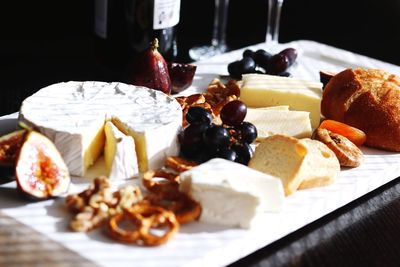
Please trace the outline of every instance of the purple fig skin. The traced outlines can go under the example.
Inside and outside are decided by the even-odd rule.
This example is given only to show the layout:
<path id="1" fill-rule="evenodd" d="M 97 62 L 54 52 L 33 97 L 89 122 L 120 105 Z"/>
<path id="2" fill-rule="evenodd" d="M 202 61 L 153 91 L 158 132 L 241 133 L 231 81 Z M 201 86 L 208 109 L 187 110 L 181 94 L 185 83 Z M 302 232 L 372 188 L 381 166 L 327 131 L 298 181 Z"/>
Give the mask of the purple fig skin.
<path id="1" fill-rule="evenodd" d="M 172 62 L 168 62 L 168 68 L 172 86 L 171 93 L 174 94 L 174 93 L 178 93 L 186 89 L 192 84 L 193 80 L 197 67 L 196 65 L 192 64 L 188 64 Z"/>
<path id="2" fill-rule="evenodd" d="M 134 62 L 133 72 L 130 76 L 129 81 L 132 85 L 142 86 L 161 91 L 166 94 L 170 95 L 172 87 L 167 64 L 163 56 L 157 51 L 158 45 L 158 40 L 156 37 L 151 43 L 150 47 L 144 51 L 138 54 Z"/>

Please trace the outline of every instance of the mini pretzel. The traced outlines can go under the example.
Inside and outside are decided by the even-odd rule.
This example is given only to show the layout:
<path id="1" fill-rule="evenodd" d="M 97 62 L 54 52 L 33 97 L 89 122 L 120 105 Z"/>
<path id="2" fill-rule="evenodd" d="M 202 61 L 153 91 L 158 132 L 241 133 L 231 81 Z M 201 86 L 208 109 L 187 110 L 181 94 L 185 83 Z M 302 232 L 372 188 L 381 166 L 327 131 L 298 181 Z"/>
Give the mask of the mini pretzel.
<path id="1" fill-rule="evenodd" d="M 180 176 L 173 173 L 167 172 L 163 170 L 159 170 L 153 171 L 155 170 L 150 170 L 144 173 L 142 179 L 143 185 L 150 191 L 154 193 L 158 193 L 164 195 L 172 195 L 178 192 L 179 177 Z M 161 180 L 157 180 L 154 178 L 161 178 Z"/>
<path id="2" fill-rule="evenodd" d="M 179 229 L 179 224 L 173 213 L 160 207 L 148 205 L 146 202 L 134 205 L 131 209 L 125 209 L 123 213 L 114 216 L 110 218 L 108 226 L 109 226 L 110 235 L 117 240 L 130 243 L 136 243 L 151 246 L 157 246 L 166 243 Z M 131 220 L 135 227 L 133 230 L 126 230 L 120 227 L 119 223 L 125 219 Z M 161 235 L 154 235 L 151 230 L 162 227 L 165 232 Z"/>
<path id="3" fill-rule="evenodd" d="M 171 156 L 167 157 L 165 162 L 165 166 L 179 173 L 184 171 L 188 170 L 197 165 L 197 163 L 192 161 L 187 160 L 177 156 Z"/>
<path id="4" fill-rule="evenodd" d="M 201 205 L 186 194 L 179 192 L 172 198 L 167 198 L 161 195 L 151 194 L 145 197 L 145 200 L 149 201 L 151 204 L 155 205 L 160 206 L 167 209 L 172 211 L 175 215 L 177 220 L 180 224 L 183 224 L 191 222 L 199 218 L 201 213 Z"/>

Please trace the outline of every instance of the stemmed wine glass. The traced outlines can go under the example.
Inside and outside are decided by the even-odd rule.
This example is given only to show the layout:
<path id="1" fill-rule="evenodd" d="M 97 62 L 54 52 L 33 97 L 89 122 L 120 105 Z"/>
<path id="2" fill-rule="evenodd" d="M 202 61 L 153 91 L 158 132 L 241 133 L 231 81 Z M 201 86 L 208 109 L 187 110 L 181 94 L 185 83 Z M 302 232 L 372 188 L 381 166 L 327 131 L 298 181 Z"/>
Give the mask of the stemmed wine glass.
<path id="1" fill-rule="evenodd" d="M 215 0 L 215 4 L 214 17 L 212 37 L 210 45 L 200 46 L 195 46 L 189 50 L 189 56 L 194 60 L 199 60 L 214 56 L 223 53 L 227 51 L 226 38 L 226 29 L 228 13 L 229 0 Z"/>
<path id="2" fill-rule="evenodd" d="M 266 31 L 266 42 L 267 46 L 271 47 L 276 46 L 279 42 L 279 35 L 280 19 L 281 11 L 283 3 L 283 0 L 268 0 L 268 19 Z"/>

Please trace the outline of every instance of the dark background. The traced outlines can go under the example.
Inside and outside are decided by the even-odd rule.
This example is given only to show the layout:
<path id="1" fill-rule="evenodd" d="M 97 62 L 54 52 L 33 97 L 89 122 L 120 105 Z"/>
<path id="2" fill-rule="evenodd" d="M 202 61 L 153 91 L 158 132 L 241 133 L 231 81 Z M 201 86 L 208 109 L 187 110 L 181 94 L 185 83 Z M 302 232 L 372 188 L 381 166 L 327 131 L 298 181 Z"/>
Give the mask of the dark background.
<path id="1" fill-rule="evenodd" d="M 40 88 L 55 82 L 74 80 L 120 80 L 119 72 L 111 70 L 108 66 L 97 61 L 93 31 L 93 0 L 47 1 L 1 1 L 0 9 L 0 115 L 17 111 L 22 100 Z M 346 0 L 327 1 L 313 0 L 285 0 L 281 20 L 280 43 L 300 39 L 313 40 L 400 65 L 399 38 L 400 31 L 399 27 L 400 1 L 396 0 L 356 0 L 352 1 Z M 228 21 L 227 42 L 232 50 L 264 41 L 265 36 L 267 0 L 231 0 Z M 188 62 L 187 49 L 193 45 L 204 44 L 210 42 L 213 17 L 213 0 L 182 0 L 181 9 L 181 18 L 178 28 L 178 61 Z"/>

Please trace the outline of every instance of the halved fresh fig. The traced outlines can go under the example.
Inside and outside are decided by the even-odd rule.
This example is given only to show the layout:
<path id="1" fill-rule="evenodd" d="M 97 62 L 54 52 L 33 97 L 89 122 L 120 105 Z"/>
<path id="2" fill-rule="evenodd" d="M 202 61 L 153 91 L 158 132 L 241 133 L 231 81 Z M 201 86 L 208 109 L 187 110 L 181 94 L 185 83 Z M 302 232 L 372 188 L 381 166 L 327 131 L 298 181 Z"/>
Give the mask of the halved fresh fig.
<path id="1" fill-rule="evenodd" d="M 17 160 L 16 171 L 16 178 L 19 189 L 27 195 L 36 199 L 45 199 L 60 196 L 68 191 L 71 180 L 68 169 L 63 159 L 55 146 L 47 137 L 36 131 L 30 131 L 27 135 L 25 141 L 22 146 Z"/>
<path id="2" fill-rule="evenodd" d="M 173 62 L 168 62 L 168 69 L 172 85 L 171 93 L 178 93 L 189 87 L 192 84 L 193 80 L 197 67 L 197 66 L 193 64 L 189 64 Z"/>
<path id="3" fill-rule="evenodd" d="M 25 140 L 26 134 L 27 134 L 27 130 L 23 129 L 24 130 L 17 130 L 13 132 L 7 134 L 0 137 L 0 166 L 15 166 L 18 154 Z"/>

